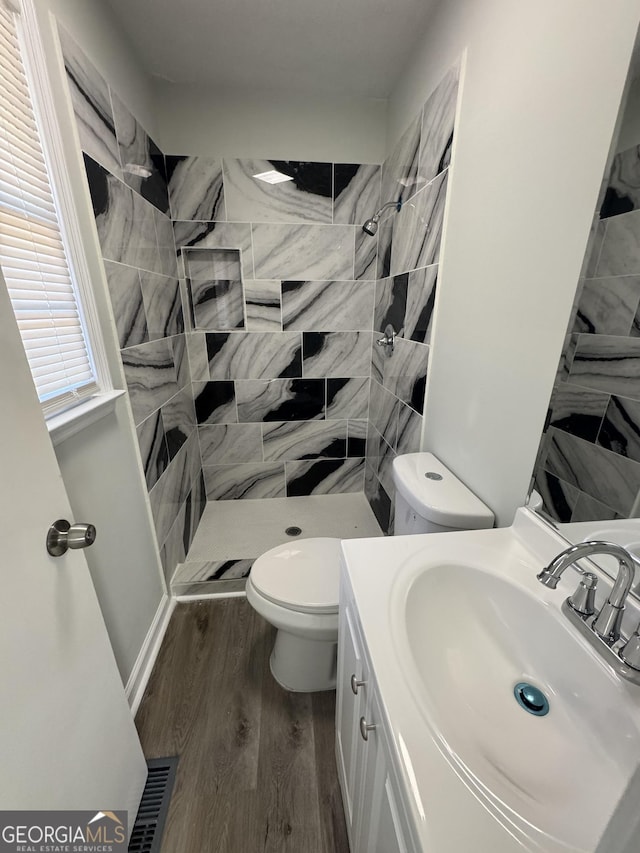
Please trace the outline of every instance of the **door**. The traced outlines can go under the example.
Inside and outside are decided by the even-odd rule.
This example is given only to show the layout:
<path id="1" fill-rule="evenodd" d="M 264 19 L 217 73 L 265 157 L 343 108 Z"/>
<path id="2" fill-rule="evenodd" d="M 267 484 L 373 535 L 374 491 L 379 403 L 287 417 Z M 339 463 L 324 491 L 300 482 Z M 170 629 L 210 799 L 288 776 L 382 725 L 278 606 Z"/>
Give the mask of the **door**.
<path id="1" fill-rule="evenodd" d="M 0 649 L 0 809 L 128 810 L 131 829 L 146 778 L 146 766 L 82 550 L 69 552 L 58 558 L 49 557 L 44 546 L 47 530 L 56 519 L 91 522 L 84 518 L 74 520 L 38 401 L 4 282 L 0 273 L 0 540 L 1 544 Z"/>

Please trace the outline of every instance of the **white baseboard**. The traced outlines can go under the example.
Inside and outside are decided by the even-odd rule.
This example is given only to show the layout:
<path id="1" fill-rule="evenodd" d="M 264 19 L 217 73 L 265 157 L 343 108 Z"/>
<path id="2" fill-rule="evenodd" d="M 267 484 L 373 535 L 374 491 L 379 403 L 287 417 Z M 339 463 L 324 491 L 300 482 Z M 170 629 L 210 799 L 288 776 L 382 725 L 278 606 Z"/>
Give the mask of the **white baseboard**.
<path id="1" fill-rule="evenodd" d="M 176 604 L 176 600 L 164 594 L 155 615 L 126 685 L 125 690 L 132 714 L 135 717 L 149 679 L 171 616 Z"/>

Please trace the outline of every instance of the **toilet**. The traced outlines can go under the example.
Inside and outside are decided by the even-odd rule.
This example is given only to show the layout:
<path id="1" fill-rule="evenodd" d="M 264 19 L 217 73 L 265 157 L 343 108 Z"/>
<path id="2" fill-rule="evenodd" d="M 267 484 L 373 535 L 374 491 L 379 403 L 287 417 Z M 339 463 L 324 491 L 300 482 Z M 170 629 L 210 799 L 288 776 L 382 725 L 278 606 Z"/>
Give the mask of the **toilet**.
<path id="1" fill-rule="evenodd" d="M 247 599 L 253 608 L 278 630 L 270 661 L 271 672 L 281 687 L 294 692 L 311 692 L 335 689 L 340 561 L 340 540 L 335 538 L 308 538 L 275 547 L 258 557 L 252 566 L 246 588 Z M 393 478 L 396 489 L 394 535 L 491 528 L 495 517 L 490 509 L 481 501 L 432 454 L 422 452 L 395 457 L 393 464 Z"/>

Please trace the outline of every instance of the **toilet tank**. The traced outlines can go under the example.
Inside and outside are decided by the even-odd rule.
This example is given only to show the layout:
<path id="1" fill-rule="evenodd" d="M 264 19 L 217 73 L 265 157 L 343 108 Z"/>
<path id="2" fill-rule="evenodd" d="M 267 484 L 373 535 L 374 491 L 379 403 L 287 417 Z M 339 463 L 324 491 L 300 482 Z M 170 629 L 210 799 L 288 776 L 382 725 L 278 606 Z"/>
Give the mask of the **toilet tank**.
<path id="1" fill-rule="evenodd" d="M 491 528 L 494 523 L 494 514 L 471 490 L 454 475 L 431 453 L 421 452 L 397 456 L 393 462 L 393 477 L 396 491 L 395 508 L 394 535 L 441 532 Z"/>

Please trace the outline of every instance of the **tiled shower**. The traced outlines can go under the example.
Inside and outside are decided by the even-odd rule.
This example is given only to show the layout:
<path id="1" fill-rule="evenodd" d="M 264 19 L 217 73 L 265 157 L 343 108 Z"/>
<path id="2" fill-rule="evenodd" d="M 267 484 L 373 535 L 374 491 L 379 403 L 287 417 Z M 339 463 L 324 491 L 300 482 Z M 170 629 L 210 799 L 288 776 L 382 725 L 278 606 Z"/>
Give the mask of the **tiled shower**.
<path id="1" fill-rule="evenodd" d="M 458 88 L 457 68 L 445 77 L 384 164 L 346 164 L 164 155 L 70 38 L 61 31 L 62 46 L 134 420 L 166 579 L 188 553 L 206 501 L 365 492 L 384 531 L 391 530 L 393 493 L 390 471 L 394 454 L 419 450 L 442 226 Z M 362 233 L 362 223 L 391 198 L 403 207 L 383 220 L 376 239 Z M 375 341 L 389 321 L 398 333 L 392 358 L 385 358 Z"/>

